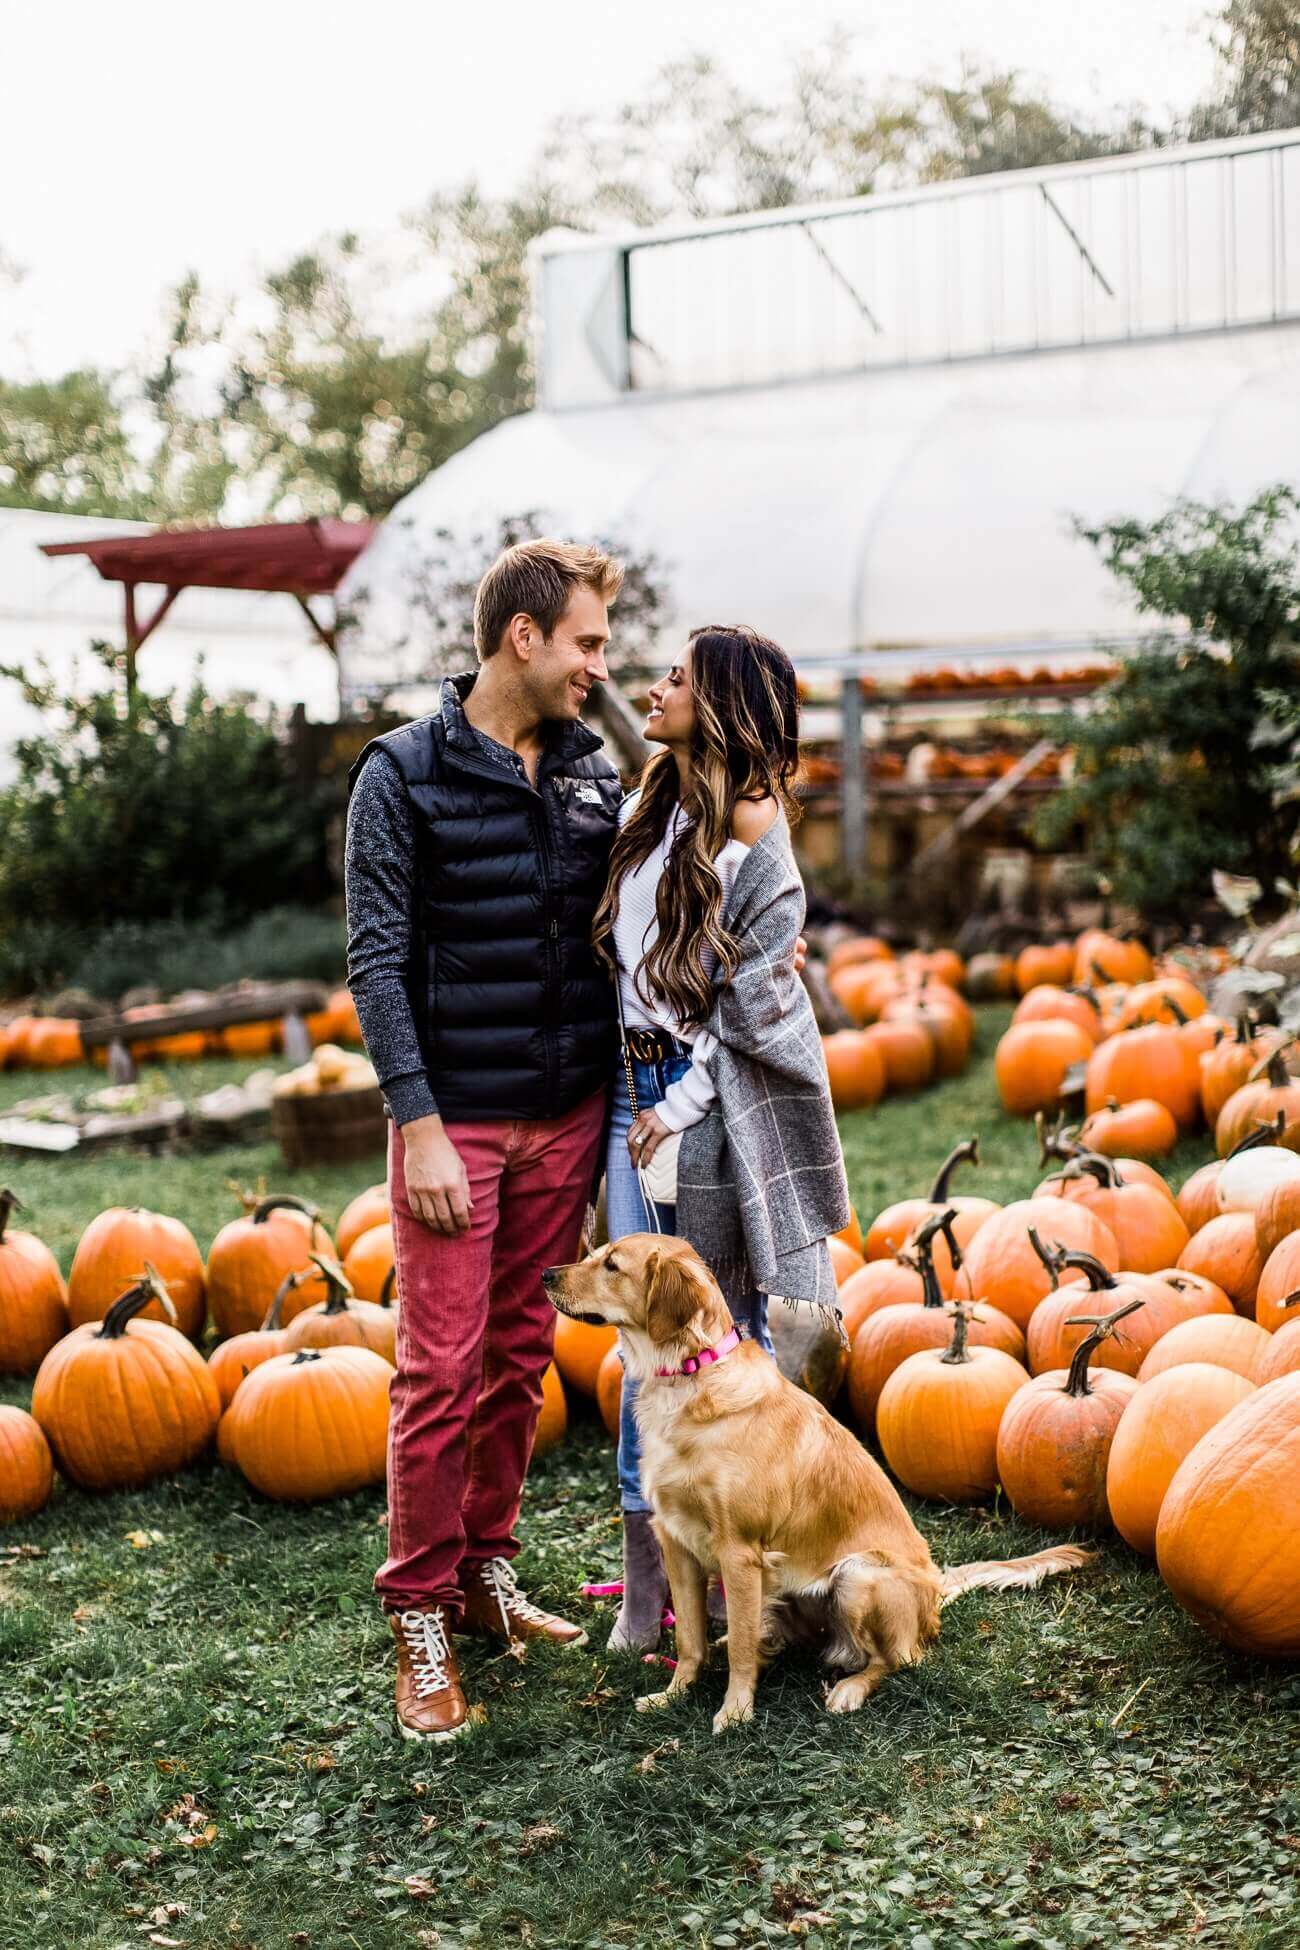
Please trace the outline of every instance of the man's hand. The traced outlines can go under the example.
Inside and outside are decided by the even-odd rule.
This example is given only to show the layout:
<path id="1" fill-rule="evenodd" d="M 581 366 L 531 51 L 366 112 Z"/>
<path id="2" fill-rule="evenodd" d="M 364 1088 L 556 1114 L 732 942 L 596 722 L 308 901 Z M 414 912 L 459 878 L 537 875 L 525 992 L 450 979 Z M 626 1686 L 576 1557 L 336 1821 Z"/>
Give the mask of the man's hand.
<path id="1" fill-rule="evenodd" d="M 793 963 L 795 974 L 801 976 L 807 960 L 808 944 L 805 938 L 801 935 L 796 940 Z"/>
<path id="2" fill-rule="evenodd" d="M 405 1180 L 409 1205 L 413 1215 L 439 1233 L 450 1236 L 468 1231 L 473 1204 L 464 1163 L 447 1134 L 440 1115 L 431 1115 L 413 1120 L 403 1127 Z"/>

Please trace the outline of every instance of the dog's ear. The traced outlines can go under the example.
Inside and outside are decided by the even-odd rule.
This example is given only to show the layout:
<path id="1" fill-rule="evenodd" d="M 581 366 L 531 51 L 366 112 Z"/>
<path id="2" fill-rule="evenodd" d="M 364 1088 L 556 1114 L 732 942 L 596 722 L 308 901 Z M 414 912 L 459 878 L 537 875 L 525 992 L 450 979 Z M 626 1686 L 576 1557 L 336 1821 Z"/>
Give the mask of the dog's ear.
<path id="1" fill-rule="evenodd" d="M 689 1262 L 679 1255 L 653 1252 L 647 1263 L 647 1295 L 646 1328 L 650 1339 L 658 1343 L 667 1343 L 678 1337 L 700 1307 L 702 1297 L 698 1281 Z"/>

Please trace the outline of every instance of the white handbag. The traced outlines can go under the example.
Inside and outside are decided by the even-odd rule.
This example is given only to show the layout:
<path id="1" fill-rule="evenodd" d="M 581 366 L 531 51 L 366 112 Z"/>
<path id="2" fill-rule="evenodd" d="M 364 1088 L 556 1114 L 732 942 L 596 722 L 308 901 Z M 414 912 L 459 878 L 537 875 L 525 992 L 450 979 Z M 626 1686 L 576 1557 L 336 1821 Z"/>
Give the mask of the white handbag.
<path id="1" fill-rule="evenodd" d="M 682 1133 L 674 1132 L 660 1142 L 648 1163 L 638 1162 L 636 1169 L 651 1229 L 657 1232 L 662 1230 L 656 1208 L 658 1204 L 676 1205 L 678 1192 L 678 1158 Z M 633 1119 L 639 1114 L 631 1058 L 627 1043 L 620 984 L 616 974 L 615 981 L 622 1051 Z"/>

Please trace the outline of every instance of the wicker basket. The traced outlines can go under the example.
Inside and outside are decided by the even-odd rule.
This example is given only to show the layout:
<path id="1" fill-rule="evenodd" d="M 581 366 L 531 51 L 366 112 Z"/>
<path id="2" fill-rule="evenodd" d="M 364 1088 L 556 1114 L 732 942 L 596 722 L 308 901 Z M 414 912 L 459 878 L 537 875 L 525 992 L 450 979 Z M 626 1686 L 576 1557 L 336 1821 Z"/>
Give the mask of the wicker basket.
<path id="1" fill-rule="evenodd" d="M 272 1128 L 288 1166 L 353 1162 L 386 1151 L 388 1127 L 382 1091 L 376 1086 L 304 1096 L 285 1095 L 272 1098 Z"/>

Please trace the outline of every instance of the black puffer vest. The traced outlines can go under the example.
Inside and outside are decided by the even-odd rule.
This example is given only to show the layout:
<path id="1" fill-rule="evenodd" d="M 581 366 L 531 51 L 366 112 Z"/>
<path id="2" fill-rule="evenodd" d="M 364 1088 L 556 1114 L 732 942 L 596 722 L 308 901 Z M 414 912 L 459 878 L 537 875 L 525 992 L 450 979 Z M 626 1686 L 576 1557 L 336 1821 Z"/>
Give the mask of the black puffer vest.
<path id="1" fill-rule="evenodd" d="M 369 743 L 350 770 L 350 786 L 373 750 L 382 748 L 404 776 L 416 829 L 416 879 L 408 995 L 434 1095 L 444 1121 L 542 1119 L 562 1115 L 608 1082 L 616 1050 L 614 987 L 590 946 L 593 917 L 604 887 L 623 789 L 598 737 L 579 722 L 557 728 L 539 763 L 537 787 L 484 756 L 461 705 L 475 679 L 470 675 L 444 680 L 440 710 Z"/>

